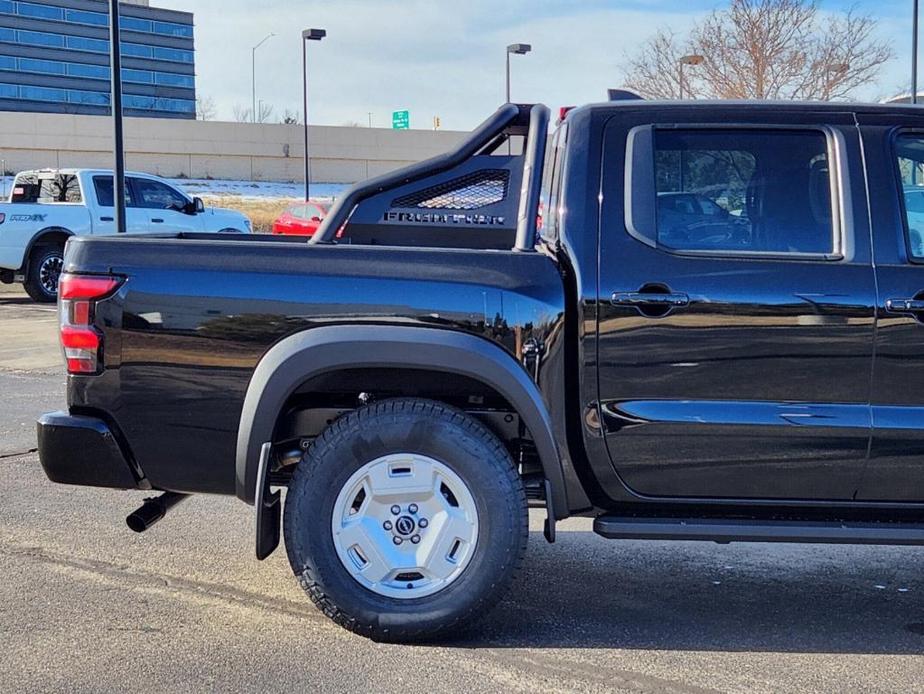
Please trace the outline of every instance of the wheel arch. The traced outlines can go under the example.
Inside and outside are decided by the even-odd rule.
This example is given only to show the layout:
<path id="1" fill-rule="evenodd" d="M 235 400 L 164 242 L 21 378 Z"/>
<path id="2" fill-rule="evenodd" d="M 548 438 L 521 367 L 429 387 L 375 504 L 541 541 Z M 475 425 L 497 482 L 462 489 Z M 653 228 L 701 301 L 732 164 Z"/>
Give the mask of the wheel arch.
<path id="1" fill-rule="evenodd" d="M 44 245 L 48 241 L 61 241 L 65 243 L 70 237 L 74 236 L 74 232 L 66 228 L 62 227 L 53 226 L 42 229 L 34 234 L 26 246 L 23 258 L 23 270 L 28 272 L 31 255 L 35 248 Z"/>
<path id="2" fill-rule="evenodd" d="M 355 368 L 400 369 L 409 368 L 457 374 L 474 380 L 497 392 L 511 404 L 532 436 L 551 494 L 549 501 L 557 519 L 569 515 L 563 471 L 550 417 L 538 388 L 518 362 L 500 347 L 480 337 L 438 328 L 399 326 L 368 326 L 342 325 L 315 328 L 295 334 L 279 342 L 264 355 L 251 378 L 243 404 L 236 450 L 236 495 L 248 504 L 255 504 L 258 472 L 262 445 L 272 440 L 276 423 L 289 397 L 306 381 L 326 373 Z"/>

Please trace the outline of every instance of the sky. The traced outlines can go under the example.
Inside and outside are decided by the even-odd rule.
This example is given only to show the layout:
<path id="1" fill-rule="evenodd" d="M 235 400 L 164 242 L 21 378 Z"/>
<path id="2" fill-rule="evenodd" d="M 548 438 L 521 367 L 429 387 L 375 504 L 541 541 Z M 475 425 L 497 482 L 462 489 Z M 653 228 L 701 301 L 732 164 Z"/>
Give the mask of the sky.
<path id="1" fill-rule="evenodd" d="M 431 128 L 434 115 L 440 118 L 442 130 L 468 130 L 476 125 L 503 103 L 505 50 L 508 43 L 531 43 L 534 51 L 524 56 L 511 56 L 513 102 L 543 102 L 553 108 L 604 100 L 607 88 L 621 86 L 626 57 L 660 27 L 683 33 L 696 21 L 727 2 L 704 0 L 590 0 L 578 1 L 525 0 L 195 0 L 151 0 L 152 5 L 195 13 L 198 94 L 215 100 L 218 120 L 233 120 L 234 107 L 251 107 L 251 48 L 271 33 L 276 34 L 256 51 L 256 97 L 274 107 L 274 120 L 288 112 L 301 113 L 301 29 L 326 28 L 327 39 L 309 44 L 310 123 L 331 125 L 358 124 L 380 127 L 390 127 L 392 111 L 409 109 L 412 128 Z M 911 0 L 822 0 L 822 11 L 839 11 L 852 6 L 879 19 L 879 36 L 893 44 L 897 57 L 882 71 L 879 83 L 857 94 L 859 98 L 876 99 L 897 93 L 910 84 Z"/>

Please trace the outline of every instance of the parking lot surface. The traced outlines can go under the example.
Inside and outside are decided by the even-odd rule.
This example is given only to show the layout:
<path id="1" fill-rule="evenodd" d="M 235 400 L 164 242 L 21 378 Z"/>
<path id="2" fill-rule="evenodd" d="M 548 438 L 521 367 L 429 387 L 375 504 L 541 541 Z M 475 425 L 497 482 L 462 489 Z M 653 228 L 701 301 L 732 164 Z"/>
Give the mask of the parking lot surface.
<path id="1" fill-rule="evenodd" d="M 0 293 L 0 674 L 0 690 L 13 692 L 184 691 L 422 691 L 829 692 L 924 692 L 924 549 L 738 544 L 613 542 L 594 536 L 587 518 L 561 523 L 558 543 L 548 546 L 540 536 L 541 516 L 534 515 L 528 555 L 513 591 L 473 631 L 443 643 L 414 647 L 376 644 L 343 631 L 318 614 L 296 584 L 281 549 L 264 563 L 254 560 L 252 509 L 231 498 L 193 497 L 143 536 L 129 532 L 123 519 L 146 494 L 59 486 L 46 481 L 34 452 L 34 416 L 64 406 L 64 383 L 54 331 L 54 314 L 13 292 Z"/>

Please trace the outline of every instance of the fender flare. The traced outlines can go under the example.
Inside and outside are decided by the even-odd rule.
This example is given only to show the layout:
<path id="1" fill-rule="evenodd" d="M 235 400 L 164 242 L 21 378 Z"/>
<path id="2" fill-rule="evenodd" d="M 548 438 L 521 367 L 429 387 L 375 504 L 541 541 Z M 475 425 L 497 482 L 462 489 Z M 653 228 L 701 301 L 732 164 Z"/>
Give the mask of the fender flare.
<path id="1" fill-rule="evenodd" d="M 282 339 L 263 356 L 252 376 L 245 396 L 238 433 L 236 456 L 236 495 L 248 504 L 255 505 L 257 479 L 262 445 L 272 440 L 277 419 L 286 401 L 301 384 L 315 376 L 347 368 L 415 368 L 459 374 L 475 379 L 493 388 L 513 405 L 533 437 L 551 496 L 548 502 L 556 518 L 569 516 L 562 465 L 550 417 L 539 389 L 519 363 L 498 345 L 470 334 L 429 327 L 340 325 L 313 328 Z"/>
<path id="2" fill-rule="evenodd" d="M 29 259 L 34 248 L 41 240 L 45 236 L 51 234 L 63 234 L 69 238 L 75 236 L 74 232 L 62 227 L 57 227 L 53 226 L 42 229 L 34 234 L 26 245 L 24 251 L 21 270 L 27 273 L 28 269 Z"/>

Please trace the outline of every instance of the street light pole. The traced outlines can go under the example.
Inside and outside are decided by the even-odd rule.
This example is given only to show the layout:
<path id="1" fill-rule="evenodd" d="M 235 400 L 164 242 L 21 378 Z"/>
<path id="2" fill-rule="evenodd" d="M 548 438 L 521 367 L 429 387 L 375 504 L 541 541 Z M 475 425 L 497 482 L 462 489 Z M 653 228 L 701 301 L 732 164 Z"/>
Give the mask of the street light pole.
<path id="1" fill-rule="evenodd" d="M 257 115 L 256 110 L 257 106 L 256 91 L 256 79 L 255 58 L 256 50 L 271 38 L 275 36 L 274 32 L 268 35 L 252 48 L 252 122 L 257 123 Z"/>
<path id="2" fill-rule="evenodd" d="M 111 78 L 111 109 L 113 122 L 114 142 L 114 165 L 113 188 L 114 225 L 117 233 L 126 233 L 125 204 L 125 182 L 124 159 L 121 68 L 119 0 L 110 0 L 110 56 Z"/>
<path id="3" fill-rule="evenodd" d="M 911 101 L 912 104 L 917 104 L 918 78 L 917 79 L 918 63 L 919 23 L 919 0 L 914 0 L 913 5 L 913 16 L 912 29 L 913 37 L 912 42 Z"/>
<path id="4" fill-rule="evenodd" d="M 309 143 L 308 87 L 307 64 L 307 43 L 309 40 L 320 41 L 326 36 L 326 30 L 322 29 L 307 29 L 302 31 L 303 65 L 303 106 L 304 136 L 304 166 L 305 188 L 305 201 L 310 202 L 310 166 Z"/>

